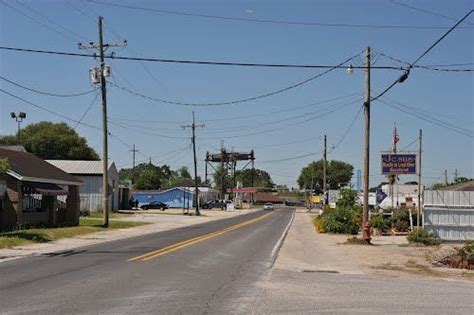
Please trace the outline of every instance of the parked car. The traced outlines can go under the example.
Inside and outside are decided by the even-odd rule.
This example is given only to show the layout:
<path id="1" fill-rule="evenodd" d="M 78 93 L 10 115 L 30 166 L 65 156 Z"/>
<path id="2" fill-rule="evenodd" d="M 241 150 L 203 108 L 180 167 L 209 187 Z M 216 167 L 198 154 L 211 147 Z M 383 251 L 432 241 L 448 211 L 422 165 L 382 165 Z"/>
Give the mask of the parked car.
<path id="1" fill-rule="evenodd" d="M 274 210 L 274 206 L 273 203 L 265 203 L 264 206 L 264 210 Z"/>
<path id="2" fill-rule="evenodd" d="M 220 200 L 210 200 L 208 201 L 202 205 L 203 210 L 204 209 L 221 208 L 223 204 L 225 207 L 225 204 Z"/>
<path id="3" fill-rule="evenodd" d="M 153 209 L 160 209 L 163 211 L 164 211 L 169 208 L 165 203 L 157 201 L 156 201 L 149 202 L 151 203 L 141 205 L 140 208 L 144 210 Z"/>

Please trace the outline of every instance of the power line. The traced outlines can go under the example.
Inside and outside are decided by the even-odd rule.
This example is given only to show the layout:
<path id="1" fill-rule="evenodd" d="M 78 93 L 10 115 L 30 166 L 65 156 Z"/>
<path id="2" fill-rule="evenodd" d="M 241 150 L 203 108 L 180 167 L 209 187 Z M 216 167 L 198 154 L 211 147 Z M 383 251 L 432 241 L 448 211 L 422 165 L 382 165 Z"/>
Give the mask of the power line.
<path id="1" fill-rule="evenodd" d="M 391 89 L 398 83 L 402 83 L 407 79 L 410 72 L 410 69 L 414 67 L 418 62 L 419 61 L 435 47 L 449 34 L 461 24 L 474 10 L 471 10 L 462 18 L 446 32 L 439 38 L 427 49 L 417 58 L 410 65 L 403 75 L 398 78 L 379 94 L 376 96 L 371 98 L 372 102 L 378 99 L 388 92 Z"/>
<path id="2" fill-rule="evenodd" d="M 446 19 L 448 19 L 452 21 L 457 21 L 457 19 L 453 17 L 441 14 L 431 11 L 424 9 L 423 9 L 410 5 L 396 1 L 392 0 L 388 0 L 392 3 L 401 6 L 417 11 L 432 15 L 445 18 Z M 473 23 L 465 22 L 465 23 L 470 25 L 474 25 Z"/>
<path id="3" fill-rule="evenodd" d="M 428 70 L 436 71 L 453 72 L 473 72 L 474 70 L 474 69 L 447 69 L 443 67 L 452 67 L 460 65 L 458 64 L 448 64 L 446 65 L 416 65 L 412 67 L 417 68 Z M 401 63 L 401 64 L 410 66 L 410 63 L 388 55 L 383 53 L 379 52 L 379 55 L 396 62 Z M 473 65 L 471 64 L 459 64 L 462 65 Z"/>
<path id="4" fill-rule="evenodd" d="M 88 124 L 67 116 L 54 111 L 42 106 L 27 100 L 21 97 L 4 90 L 0 88 L 0 92 L 1 92 L 12 97 L 21 101 L 29 105 L 42 110 L 49 113 L 59 117 L 79 124 L 94 129 L 98 130 L 102 130 L 101 128 L 93 125 Z M 128 148 L 132 147 L 120 138 L 109 132 L 108 134 L 124 145 Z"/>
<path id="5" fill-rule="evenodd" d="M 26 90 L 36 93 L 48 96 L 57 97 L 65 97 L 63 98 L 72 97 L 76 97 L 85 95 L 90 94 L 97 91 L 99 89 L 94 89 L 87 91 L 78 93 L 66 94 L 61 94 L 49 92 L 41 91 L 21 84 L 13 81 L 5 77 L 1 76 L 0 75 L 0 79 L 5 81 L 11 84 Z"/>
<path id="6" fill-rule="evenodd" d="M 371 29 L 441 29 L 445 29 L 448 27 L 436 26 L 419 26 L 397 25 L 384 25 L 362 24 L 340 23 L 305 22 L 280 20 L 274 19 L 264 19 L 242 18 L 236 17 L 194 13 L 188 12 L 141 7 L 129 5 L 88 0 L 89 3 L 128 9 L 147 12 L 153 12 L 163 14 L 184 16 L 200 18 L 224 20 L 231 21 L 250 22 L 272 24 L 293 25 L 308 26 L 331 27 L 356 28 Z"/>
<path id="7" fill-rule="evenodd" d="M 301 155 L 284 158 L 278 159 L 268 160 L 260 161 L 257 163 L 273 163 L 287 161 L 299 159 L 307 157 L 317 155 L 322 153 L 320 152 L 311 152 L 313 153 L 309 153 Z"/>
<path id="8" fill-rule="evenodd" d="M 395 104 L 391 104 L 383 100 L 379 99 L 378 100 L 378 101 L 389 106 L 405 113 L 416 117 L 427 122 L 429 122 L 436 125 L 441 127 L 452 131 L 465 136 L 472 138 L 473 136 L 472 132 L 468 132 L 458 129 L 454 126 L 450 124 L 434 118 L 414 112 L 412 112 L 402 107 Z"/>
<path id="9" fill-rule="evenodd" d="M 333 153 L 336 149 L 345 139 L 349 132 L 352 128 L 355 123 L 359 117 L 361 113 L 364 106 L 361 106 L 356 114 L 348 127 L 341 138 L 337 143 L 336 145 L 332 147 L 331 151 L 327 153 L 329 154 Z"/>
<path id="10" fill-rule="evenodd" d="M 253 101 L 272 96 L 285 92 L 298 87 L 315 80 L 329 73 L 334 70 L 338 67 L 343 65 L 356 57 L 354 56 L 347 59 L 335 66 L 323 72 L 284 88 L 280 89 L 267 93 L 255 96 L 237 100 L 225 101 L 221 102 L 205 103 L 195 103 L 177 102 L 169 100 L 161 99 L 149 96 L 139 93 L 118 85 L 114 83 L 109 83 L 112 85 L 124 91 L 139 97 L 145 98 L 152 101 L 169 104 L 175 105 L 188 106 L 215 106 L 230 105 L 247 102 Z"/>
<path id="11" fill-rule="evenodd" d="M 101 93 L 97 93 L 89 105 L 86 110 L 81 117 L 74 127 L 73 129 L 75 130 L 85 117 L 88 113 L 94 104 L 100 94 Z"/>
<path id="12" fill-rule="evenodd" d="M 307 64 L 280 64 L 258 63 L 231 62 L 213 61 L 190 60 L 176 59 L 151 58 L 143 57 L 119 56 L 115 55 L 107 55 L 103 57 L 107 59 L 112 59 L 134 61 L 142 61 L 166 63 L 183 64 L 205 65 L 214 66 L 227 66 L 250 67 L 281 68 L 297 68 L 320 69 L 347 69 L 343 65 L 357 56 L 350 58 L 344 63 L 337 65 Z M 0 46 L 0 49 L 4 50 L 24 52 L 46 54 L 69 56 L 80 57 L 97 58 L 97 54 L 95 53 L 90 54 L 58 51 L 47 50 Z M 374 66 L 373 69 L 390 70 L 406 70 L 402 67 L 386 66 Z M 365 66 L 352 66 L 353 69 L 365 69 Z"/>
<path id="13" fill-rule="evenodd" d="M 9 8 L 13 10 L 30 20 L 37 24 L 38 24 L 47 29 L 67 39 L 72 39 L 72 37 L 65 34 L 61 32 L 56 29 L 51 27 L 47 24 L 40 21 L 35 18 L 12 6 L 2 0 L 0 3 Z"/>
<path id="14" fill-rule="evenodd" d="M 65 27 L 60 24 L 49 18 L 43 14 L 33 9 L 24 3 L 21 3 L 23 2 L 17 0 L 16 2 L 30 11 L 46 20 L 50 23 L 55 25 L 60 28 L 76 37 L 77 38 L 84 40 L 88 40 L 85 37 L 75 32 L 70 29 Z"/>

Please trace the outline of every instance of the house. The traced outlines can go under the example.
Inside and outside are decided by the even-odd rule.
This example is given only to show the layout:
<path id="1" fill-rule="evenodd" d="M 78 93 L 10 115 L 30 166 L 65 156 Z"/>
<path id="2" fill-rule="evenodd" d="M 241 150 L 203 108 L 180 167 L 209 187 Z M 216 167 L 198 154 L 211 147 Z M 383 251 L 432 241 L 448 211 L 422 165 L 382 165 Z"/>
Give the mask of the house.
<path id="1" fill-rule="evenodd" d="M 80 207 L 79 186 L 83 183 L 80 179 L 65 172 L 34 155 L 20 150 L 12 150 L 0 147 L 0 159 L 7 159 L 9 167 L 5 174 L 0 175 L 3 182 L 0 186 L 2 190 L 0 194 L 0 226 L 1 230 L 12 228 L 19 225 L 69 226 L 79 225 L 79 211 Z"/>
<path id="2" fill-rule="evenodd" d="M 132 192 L 133 199 L 138 201 L 139 205 L 147 204 L 153 201 L 157 201 L 165 203 L 171 208 L 194 207 L 194 187 L 176 187 L 161 191 L 136 191 Z M 198 187 L 199 193 L 199 201 L 201 205 L 209 200 L 213 200 L 218 199 L 218 191 L 208 187 Z"/>
<path id="3" fill-rule="evenodd" d="M 47 160 L 47 162 L 62 170 L 67 173 L 75 176 L 85 183 L 80 188 L 81 208 L 81 212 L 94 212 L 102 209 L 102 193 L 103 165 L 102 161 L 68 160 Z M 119 209 L 119 175 L 115 163 L 109 162 L 108 166 L 109 192 L 109 210 L 116 211 Z"/>

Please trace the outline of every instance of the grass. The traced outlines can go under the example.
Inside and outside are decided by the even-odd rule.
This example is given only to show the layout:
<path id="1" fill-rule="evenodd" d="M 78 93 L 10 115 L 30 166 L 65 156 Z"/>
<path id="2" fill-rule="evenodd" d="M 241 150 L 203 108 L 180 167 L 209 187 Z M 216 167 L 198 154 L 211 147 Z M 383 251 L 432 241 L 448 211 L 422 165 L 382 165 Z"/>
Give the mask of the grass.
<path id="1" fill-rule="evenodd" d="M 144 225 L 150 223 L 144 222 L 122 221 L 109 221 L 109 228 L 102 227 L 102 220 L 94 218 L 80 218 L 80 222 L 79 226 L 72 227 L 52 228 L 39 228 L 13 231 L 0 233 L 0 248 L 12 248 L 12 247 L 38 243 L 43 243 L 64 238 L 68 238 L 101 231 L 115 229 L 124 229 Z"/>
<path id="2" fill-rule="evenodd" d="M 119 213 L 111 212 L 109 213 L 109 217 L 110 219 L 123 218 L 131 215 L 128 213 Z M 97 212 L 92 212 L 87 216 L 83 218 L 93 218 L 102 219 L 103 217 L 103 212 L 101 211 L 95 211 Z"/>

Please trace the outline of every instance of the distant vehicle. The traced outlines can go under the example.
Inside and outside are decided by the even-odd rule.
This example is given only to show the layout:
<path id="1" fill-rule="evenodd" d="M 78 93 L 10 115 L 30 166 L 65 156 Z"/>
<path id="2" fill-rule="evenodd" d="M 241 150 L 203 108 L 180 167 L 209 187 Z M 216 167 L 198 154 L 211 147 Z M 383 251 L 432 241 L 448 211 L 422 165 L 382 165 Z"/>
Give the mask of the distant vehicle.
<path id="1" fill-rule="evenodd" d="M 206 209 L 221 208 L 223 206 L 225 206 L 225 203 L 219 200 L 210 200 L 208 201 L 202 205 L 202 209 Z"/>
<path id="2" fill-rule="evenodd" d="M 264 210 L 274 210 L 274 206 L 273 203 L 265 203 L 264 206 Z"/>
<path id="3" fill-rule="evenodd" d="M 144 210 L 153 209 L 160 209 L 163 211 L 164 211 L 169 208 L 167 204 L 157 201 L 153 201 L 149 203 L 141 205 L 140 208 Z"/>

